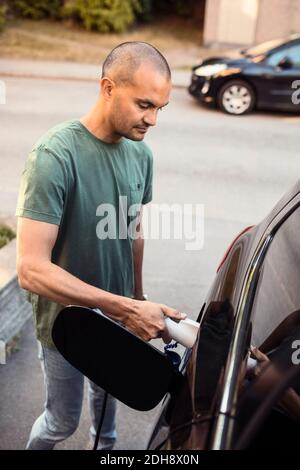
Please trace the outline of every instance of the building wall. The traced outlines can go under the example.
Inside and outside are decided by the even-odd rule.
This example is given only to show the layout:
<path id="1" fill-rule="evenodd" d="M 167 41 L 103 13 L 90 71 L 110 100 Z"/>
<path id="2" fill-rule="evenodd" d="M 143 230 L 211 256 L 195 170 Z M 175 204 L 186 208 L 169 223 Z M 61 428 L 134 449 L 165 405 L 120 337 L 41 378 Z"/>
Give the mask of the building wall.
<path id="1" fill-rule="evenodd" d="M 259 5 L 259 11 L 257 20 L 255 42 L 259 43 L 270 39 L 274 39 L 287 36 L 294 33 L 300 33 L 300 0 L 260 0 Z"/>
<path id="2" fill-rule="evenodd" d="M 256 44 L 271 39 L 288 36 L 293 33 L 300 33 L 300 0 L 206 0 L 205 18 L 204 25 L 204 44 L 208 46 L 226 45 L 230 46 L 249 45 Z"/>
<path id="3" fill-rule="evenodd" d="M 226 44 L 234 44 L 247 45 L 253 43 L 255 39 L 256 25 L 258 10 L 259 0 L 221 0 L 218 22 L 218 42 Z"/>
<path id="4" fill-rule="evenodd" d="M 221 0 L 206 0 L 205 12 L 204 25 L 204 34 L 203 39 L 205 45 L 210 46 L 217 44 L 218 40 L 217 36 L 218 26 L 218 21 L 219 15 L 218 15 L 220 8 Z"/>

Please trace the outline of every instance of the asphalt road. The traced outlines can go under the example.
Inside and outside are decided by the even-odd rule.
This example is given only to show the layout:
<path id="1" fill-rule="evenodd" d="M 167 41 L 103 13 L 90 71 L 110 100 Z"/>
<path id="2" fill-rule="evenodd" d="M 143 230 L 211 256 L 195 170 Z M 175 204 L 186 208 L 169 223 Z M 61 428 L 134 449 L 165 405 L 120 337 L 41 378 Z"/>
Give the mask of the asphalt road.
<path id="1" fill-rule="evenodd" d="M 147 240 L 144 267 L 145 289 L 150 299 L 171 305 L 185 312 L 192 318 L 196 318 L 222 255 L 234 236 L 246 226 L 259 222 L 298 178 L 300 173 L 299 144 L 299 117 L 285 114 L 257 113 L 243 117 L 231 117 L 199 105 L 183 90 L 173 90 L 170 105 L 160 113 L 157 127 L 151 130 L 146 138 L 155 155 L 154 196 L 153 203 L 204 204 L 204 243 L 202 249 L 191 251 L 185 250 L 187 240 Z M 13 215 L 16 203 L 19 181 L 26 156 L 35 140 L 48 128 L 64 120 L 81 116 L 92 105 L 97 93 L 97 84 L 66 81 L 10 78 L 5 80 L 7 88 L 7 104 L 0 107 L 1 118 L 0 137 L 1 146 L 0 199 L 0 215 L 8 216 Z M 23 332 L 20 350 L 11 356 L 6 366 L 0 366 L 0 449 L 23 449 L 34 418 L 41 412 L 44 398 L 41 373 L 36 355 L 36 347 L 30 322 Z M 117 449 L 137 449 L 145 447 L 157 409 L 148 413 L 135 412 L 120 404 L 118 425 L 119 437 Z M 89 423 L 85 401 L 80 427 L 72 437 L 57 447 L 63 449 L 82 449 L 86 446 Z"/>

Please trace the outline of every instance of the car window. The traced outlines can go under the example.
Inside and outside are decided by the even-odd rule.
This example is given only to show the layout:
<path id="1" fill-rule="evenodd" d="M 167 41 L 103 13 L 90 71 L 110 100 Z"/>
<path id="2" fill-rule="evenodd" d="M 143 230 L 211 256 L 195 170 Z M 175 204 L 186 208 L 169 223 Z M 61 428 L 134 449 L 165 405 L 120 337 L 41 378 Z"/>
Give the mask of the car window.
<path id="1" fill-rule="evenodd" d="M 289 51 L 288 56 L 295 67 L 300 67 L 300 44 L 297 44 L 289 49 Z"/>
<path id="2" fill-rule="evenodd" d="M 266 61 L 268 65 L 276 67 L 282 59 L 287 56 L 288 49 L 284 49 L 276 52 L 275 52 L 268 57 Z"/>
<path id="3" fill-rule="evenodd" d="M 300 208 L 297 208 L 283 223 L 277 231 L 266 253 L 260 273 L 252 310 L 252 331 L 251 344 L 255 346 L 245 370 L 244 380 L 241 384 L 238 403 L 237 420 L 238 424 L 235 429 L 235 438 L 237 447 L 246 445 L 256 447 L 262 443 L 266 447 L 274 443 L 293 446 L 295 438 L 299 439 L 300 429 L 300 290 L 299 286 L 300 262 Z M 286 435 L 282 437 L 280 431 L 283 426 L 286 430 Z M 283 440 L 278 441 L 279 434 Z"/>
<path id="4" fill-rule="evenodd" d="M 266 254 L 260 275 L 252 310 L 253 325 L 251 343 L 260 348 L 266 342 L 270 343 L 272 340 L 272 335 L 278 335 L 278 328 L 290 326 L 298 322 L 300 313 L 300 290 L 299 286 L 300 270 L 300 210 L 298 207 L 280 227 L 274 236 L 274 238 Z"/>
<path id="5" fill-rule="evenodd" d="M 300 67 L 300 44 L 297 44 L 291 47 L 282 49 L 270 55 L 267 59 L 267 64 L 275 67 L 279 64 L 281 60 L 285 58 L 289 58 L 292 63 L 294 67 Z"/>

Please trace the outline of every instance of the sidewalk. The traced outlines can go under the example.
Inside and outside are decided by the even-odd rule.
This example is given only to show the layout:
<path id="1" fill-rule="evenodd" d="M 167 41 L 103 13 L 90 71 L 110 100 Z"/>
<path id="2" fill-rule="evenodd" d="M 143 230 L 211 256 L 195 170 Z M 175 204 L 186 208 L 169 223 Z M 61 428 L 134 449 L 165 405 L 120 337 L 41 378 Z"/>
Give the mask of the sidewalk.
<path id="1" fill-rule="evenodd" d="M 95 81 L 100 77 L 101 69 L 101 64 L 97 65 L 75 63 L 71 62 L 45 61 L 10 59 L 0 58 L 0 77 L 41 78 L 47 79 L 60 80 Z M 186 88 L 189 84 L 191 73 L 191 71 L 174 69 L 172 72 L 172 76 L 173 86 L 177 88 Z"/>

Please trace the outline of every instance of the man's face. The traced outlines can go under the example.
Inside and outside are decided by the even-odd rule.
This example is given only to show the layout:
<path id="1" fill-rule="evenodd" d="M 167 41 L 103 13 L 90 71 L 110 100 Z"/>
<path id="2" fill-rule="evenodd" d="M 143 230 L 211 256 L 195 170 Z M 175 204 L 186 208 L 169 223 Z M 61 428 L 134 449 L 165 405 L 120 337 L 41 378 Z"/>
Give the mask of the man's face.
<path id="1" fill-rule="evenodd" d="M 171 89 L 171 82 L 148 65 L 141 65 L 134 74 L 132 82 L 125 85 L 121 85 L 114 87 L 110 106 L 109 118 L 112 129 L 115 135 L 124 137 L 136 141 L 142 141 L 145 135 L 150 126 L 155 126 L 158 112 L 168 103 Z"/>

